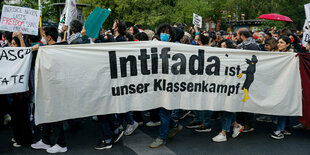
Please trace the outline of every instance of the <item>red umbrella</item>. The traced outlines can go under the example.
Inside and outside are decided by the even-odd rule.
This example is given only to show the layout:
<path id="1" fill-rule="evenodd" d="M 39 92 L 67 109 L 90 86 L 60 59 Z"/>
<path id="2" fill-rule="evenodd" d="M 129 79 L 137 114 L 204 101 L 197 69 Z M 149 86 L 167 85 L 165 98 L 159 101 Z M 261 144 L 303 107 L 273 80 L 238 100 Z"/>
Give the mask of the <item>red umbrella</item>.
<path id="1" fill-rule="evenodd" d="M 257 18 L 262 19 L 264 19 L 278 21 L 293 22 L 289 17 L 282 15 L 274 13 L 272 14 L 264 14 Z"/>

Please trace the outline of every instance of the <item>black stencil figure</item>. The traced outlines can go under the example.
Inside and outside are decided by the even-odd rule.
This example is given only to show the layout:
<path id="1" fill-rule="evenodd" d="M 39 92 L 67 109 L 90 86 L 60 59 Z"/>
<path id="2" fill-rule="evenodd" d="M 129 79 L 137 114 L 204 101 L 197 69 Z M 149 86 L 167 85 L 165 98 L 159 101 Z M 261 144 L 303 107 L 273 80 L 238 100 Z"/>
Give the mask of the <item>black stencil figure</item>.
<path id="1" fill-rule="evenodd" d="M 254 55 L 252 55 L 252 59 L 251 60 L 247 59 L 246 58 L 246 63 L 249 64 L 249 65 L 245 71 L 243 71 L 238 75 L 236 76 L 240 79 L 244 73 L 245 75 L 246 73 L 246 78 L 242 88 L 244 90 L 245 94 L 243 100 L 240 101 L 245 102 L 249 99 L 249 97 L 248 92 L 249 88 L 254 80 L 254 74 L 256 71 L 256 64 L 258 61 L 257 57 Z"/>

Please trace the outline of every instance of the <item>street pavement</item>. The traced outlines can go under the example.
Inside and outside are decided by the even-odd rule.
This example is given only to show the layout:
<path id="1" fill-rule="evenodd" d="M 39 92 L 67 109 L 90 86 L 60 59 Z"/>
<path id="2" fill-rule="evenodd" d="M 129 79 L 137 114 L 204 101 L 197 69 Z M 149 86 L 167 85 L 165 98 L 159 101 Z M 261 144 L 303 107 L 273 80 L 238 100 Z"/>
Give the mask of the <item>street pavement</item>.
<path id="1" fill-rule="evenodd" d="M 137 154 L 142 155 L 146 154 L 151 155 L 170 155 L 179 154 L 184 155 L 193 154 L 219 154 L 254 155 L 258 154 L 271 155 L 277 154 L 286 155 L 310 155 L 310 130 L 294 130 L 292 136 L 287 136 L 281 140 L 274 140 L 269 137 L 269 134 L 277 127 L 272 123 L 255 122 L 255 131 L 248 133 L 242 133 L 235 139 L 231 138 L 231 132 L 228 136 L 228 142 L 216 143 L 211 141 L 212 137 L 216 136 L 220 131 L 220 120 L 213 121 L 213 127 L 211 132 L 207 133 L 198 133 L 193 130 L 185 128 L 185 125 L 191 121 L 190 117 L 180 121 L 180 123 L 184 126 L 183 130 L 174 137 L 168 140 L 165 146 L 156 149 L 152 149 L 147 146 L 158 136 L 158 127 L 151 128 L 144 125 L 138 128 L 132 136 L 124 136 L 119 143 L 113 145 L 112 149 L 106 150 L 95 150 L 94 147 L 100 140 L 101 135 L 97 122 L 90 119 L 91 118 L 84 119 L 81 128 L 75 131 L 69 131 L 65 133 L 68 146 L 68 152 L 64 153 L 69 155 L 98 154 L 107 154 L 126 155 Z M 0 155 L 13 154 L 29 154 L 33 155 L 42 154 L 48 154 L 43 150 L 34 150 L 29 147 L 14 148 L 10 140 L 12 137 L 12 130 L 8 127 L 0 130 Z M 292 118 L 293 124 L 297 123 L 296 118 Z M 38 140 L 38 136 L 34 138 Z"/>

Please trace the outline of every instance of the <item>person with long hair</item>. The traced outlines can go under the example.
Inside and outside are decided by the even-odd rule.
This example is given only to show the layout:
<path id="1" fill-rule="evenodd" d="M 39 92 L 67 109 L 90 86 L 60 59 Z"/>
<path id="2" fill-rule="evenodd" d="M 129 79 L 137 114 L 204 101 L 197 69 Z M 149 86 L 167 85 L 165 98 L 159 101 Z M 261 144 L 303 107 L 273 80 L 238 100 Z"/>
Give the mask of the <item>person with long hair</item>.
<path id="1" fill-rule="evenodd" d="M 277 44 L 277 40 L 274 38 L 268 38 L 265 42 L 265 48 L 267 51 L 271 51 L 278 52 L 279 50 Z"/>
<path id="2" fill-rule="evenodd" d="M 276 131 L 273 131 L 270 135 L 271 138 L 276 139 L 283 139 L 285 135 L 286 136 L 292 135 L 291 134 L 291 130 L 289 126 L 290 122 L 290 120 L 288 116 L 277 116 L 277 121 L 278 119 Z M 278 40 L 278 48 L 280 52 L 294 52 L 291 45 L 292 43 L 290 38 L 286 36 L 281 36 Z"/>

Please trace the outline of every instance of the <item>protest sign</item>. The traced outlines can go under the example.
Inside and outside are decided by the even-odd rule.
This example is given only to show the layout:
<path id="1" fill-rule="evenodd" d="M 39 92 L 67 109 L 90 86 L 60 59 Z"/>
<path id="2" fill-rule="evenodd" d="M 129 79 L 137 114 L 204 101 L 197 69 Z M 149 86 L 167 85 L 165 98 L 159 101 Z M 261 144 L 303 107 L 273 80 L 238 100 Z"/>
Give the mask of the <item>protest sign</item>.
<path id="1" fill-rule="evenodd" d="M 304 47 L 305 47 L 308 41 L 310 41 L 310 35 L 309 31 L 310 25 L 310 20 L 309 22 L 306 18 L 303 28 L 304 32 L 303 31 L 303 36 L 302 43 Z"/>
<path id="2" fill-rule="evenodd" d="M 301 95 L 301 83 L 299 71 L 299 60 L 295 53 L 279 53 L 261 52 L 205 47 L 163 42 L 125 42 L 123 43 L 113 43 L 86 45 L 42 47 L 38 53 L 36 68 L 35 94 L 36 104 L 35 116 L 36 124 L 51 122 L 75 118 L 139 110 L 146 110 L 161 107 L 173 109 L 206 110 L 240 112 L 249 112 L 276 115 L 293 116 L 302 116 Z"/>
<path id="3" fill-rule="evenodd" d="M 193 24 L 199 26 L 197 27 L 202 28 L 202 17 L 194 13 L 193 14 Z"/>
<path id="4" fill-rule="evenodd" d="M 1 18 L 0 29 L 0 30 L 9 31 L 13 32 L 20 31 L 24 34 L 37 35 L 38 35 L 38 31 L 40 15 L 40 11 L 29 8 L 17 7 L 15 6 L 3 5 Z"/>
<path id="5" fill-rule="evenodd" d="M 29 72 L 30 71 L 32 55 L 31 48 L 1 48 L 0 53 L 0 94 L 7 94 L 20 92 L 24 92 L 28 90 L 28 86 Z"/>
<path id="6" fill-rule="evenodd" d="M 85 27 L 87 36 L 93 38 L 97 38 L 99 34 L 99 31 L 102 26 L 102 25 L 105 21 L 109 15 L 111 11 L 110 9 L 102 9 L 98 7 L 96 7 L 88 17 L 85 23 Z"/>
<path id="7" fill-rule="evenodd" d="M 303 28 L 304 31 L 303 36 L 302 42 L 303 46 L 306 46 L 307 42 L 310 41 L 310 34 L 309 30 L 310 28 L 310 3 L 305 5 L 304 6 L 305 10 L 306 18 Z"/>
<path id="8" fill-rule="evenodd" d="M 310 21 L 310 3 L 309 3 L 305 5 L 304 5 L 306 17 L 307 20 Z"/>

